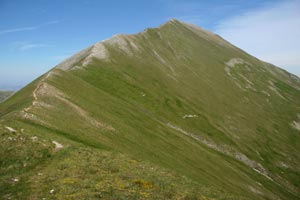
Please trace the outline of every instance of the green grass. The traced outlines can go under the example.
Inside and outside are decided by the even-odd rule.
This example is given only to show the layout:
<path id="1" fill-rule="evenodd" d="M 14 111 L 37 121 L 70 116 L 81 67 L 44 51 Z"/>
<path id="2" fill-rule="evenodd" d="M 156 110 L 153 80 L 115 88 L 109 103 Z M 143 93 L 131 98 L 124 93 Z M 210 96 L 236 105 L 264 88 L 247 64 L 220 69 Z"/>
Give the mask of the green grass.
<path id="1" fill-rule="evenodd" d="M 33 139 L 32 135 L 25 132 L 22 133 L 18 132 L 12 133 L 0 127 L 2 140 L 1 144 L 1 169 L 0 174 L 2 178 L 0 184 L 2 189 L 0 194 L 2 198 L 23 199 L 40 199 L 44 198 L 57 199 L 158 199 L 172 198 L 189 199 L 212 199 L 220 195 L 222 192 L 216 189 L 212 191 L 206 187 L 190 180 L 171 171 L 153 165 L 147 162 L 140 161 L 119 153 L 108 151 L 99 151 L 86 145 L 73 143 L 66 146 L 61 150 L 56 150 L 50 139 L 42 139 L 38 135 Z M 49 192 L 54 189 L 53 193 Z"/>

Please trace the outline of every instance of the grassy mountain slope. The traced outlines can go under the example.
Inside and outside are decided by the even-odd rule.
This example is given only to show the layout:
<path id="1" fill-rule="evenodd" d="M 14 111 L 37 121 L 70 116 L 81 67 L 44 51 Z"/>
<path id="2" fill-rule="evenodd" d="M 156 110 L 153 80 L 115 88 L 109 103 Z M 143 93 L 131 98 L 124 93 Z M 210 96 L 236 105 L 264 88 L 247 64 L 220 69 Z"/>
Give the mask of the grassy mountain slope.
<path id="1" fill-rule="evenodd" d="M 6 99 L 14 93 L 11 91 L 0 91 L 0 102 L 4 101 Z"/>
<path id="2" fill-rule="evenodd" d="M 0 105 L 0 112 L 2 131 L 2 139 L 1 174 L 4 178 L 0 185 L 5 187 L 1 194 L 4 198 L 13 197 L 34 198 L 51 197 L 59 199 L 73 198 L 158 199 L 194 198 L 223 199 L 298 199 L 300 178 L 300 157 L 298 153 L 300 145 L 300 79 L 276 67 L 255 58 L 228 43 L 218 36 L 194 26 L 176 20 L 172 20 L 157 28 L 151 28 L 135 35 L 118 35 L 87 48 L 62 63 L 24 88 L 9 99 Z M 27 151 L 19 152 L 17 147 Z M 19 137 L 25 137 L 24 142 Z"/>

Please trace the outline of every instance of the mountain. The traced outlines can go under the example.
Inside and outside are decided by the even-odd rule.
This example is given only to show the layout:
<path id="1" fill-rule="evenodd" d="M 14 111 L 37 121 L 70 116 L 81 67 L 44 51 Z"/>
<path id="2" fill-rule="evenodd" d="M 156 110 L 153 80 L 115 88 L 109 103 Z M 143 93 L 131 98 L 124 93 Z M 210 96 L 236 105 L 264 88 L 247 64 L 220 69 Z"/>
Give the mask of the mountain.
<path id="1" fill-rule="evenodd" d="M 6 99 L 11 95 L 14 93 L 11 91 L 0 91 L 0 102 L 4 101 Z"/>
<path id="2" fill-rule="evenodd" d="M 300 199 L 300 79 L 277 67 L 259 60 L 227 42 L 219 36 L 195 26 L 175 20 L 171 20 L 157 28 L 149 28 L 140 33 L 132 35 L 117 35 L 86 48 L 58 65 L 16 93 L 0 105 L 1 165 L 0 195 L 4 199 L 188 199 Z"/>

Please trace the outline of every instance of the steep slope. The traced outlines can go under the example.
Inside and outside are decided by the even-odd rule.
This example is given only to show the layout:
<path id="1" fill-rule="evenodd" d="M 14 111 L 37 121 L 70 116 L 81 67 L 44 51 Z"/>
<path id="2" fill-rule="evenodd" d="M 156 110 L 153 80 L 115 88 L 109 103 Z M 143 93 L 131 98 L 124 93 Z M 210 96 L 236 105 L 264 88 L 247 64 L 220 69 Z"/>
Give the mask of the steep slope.
<path id="1" fill-rule="evenodd" d="M 29 186 L 19 186 L 19 194 L 15 189 L 19 182 L 13 181 L 15 176 L 14 171 L 7 174 L 2 184 L 7 189 L 0 194 L 5 198 L 21 195 L 28 198 L 39 198 L 53 195 L 57 198 L 97 198 L 105 193 L 104 198 L 148 198 L 152 199 L 181 198 L 189 198 L 188 194 L 193 193 L 196 198 L 232 199 L 299 199 L 300 163 L 300 79 L 270 64 L 262 62 L 230 44 L 215 34 L 176 20 L 172 20 L 157 28 L 151 28 L 135 35 L 118 35 L 87 48 L 58 65 L 53 69 L 30 84 L 0 105 L 0 113 L 3 135 L 17 139 L 19 134 L 28 134 L 28 138 L 38 136 L 46 145 L 29 150 L 29 155 L 44 152 L 31 162 L 30 168 L 17 164 L 14 168 Z M 101 171 L 101 167 L 111 167 L 100 160 L 103 156 L 107 159 L 116 160 L 113 165 L 118 167 L 118 173 Z M 1 171 L 17 161 L 24 163 L 22 156 L 15 158 L 7 149 L 2 150 L 13 157 L 10 163 L 1 158 Z M 164 174 L 176 174 L 177 180 L 167 175 L 163 180 L 153 179 L 141 182 L 148 172 L 153 177 L 160 177 Z M 105 187 L 82 186 L 78 183 L 78 177 L 99 186 L 109 182 Z M 136 165 L 125 160 L 138 160 L 138 166 L 153 166 L 136 168 L 135 174 L 128 175 L 128 171 Z M 95 176 L 84 171 L 89 162 L 88 155 L 94 168 Z M 47 184 L 48 190 L 36 190 L 37 183 Z M 40 169 L 46 175 L 35 181 L 35 175 Z M 62 170 L 58 167 L 61 160 L 67 160 L 67 165 Z M 79 187 L 87 187 L 86 193 L 75 192 Z M 136 181 L 134 177 L 138 177 L 138 191 L 134 191 Z M 118 185 L 120 181 L 125 185 L 122 190 Z M 91 191 L 96 192 L 95 196 L 87 196 Z M 55 193 L 51 188 L 49 180 L 55 187 Z M 73 179 L 65 182 L 61 177 Z M 72 164 L 77 162 L 78 166 L 72 168 Z M 102 179 L 103 173 L 110 175 Z M 13 141 L 6 145 L 13 145 Z M 13 137 L 8 134 L 17 134 Z"/>
<path id="2" fill-rule="evenodd" d="M 6 99 L 14 93 L 11 91 L 0 91 L 0 102 L 4 101 Z"/>

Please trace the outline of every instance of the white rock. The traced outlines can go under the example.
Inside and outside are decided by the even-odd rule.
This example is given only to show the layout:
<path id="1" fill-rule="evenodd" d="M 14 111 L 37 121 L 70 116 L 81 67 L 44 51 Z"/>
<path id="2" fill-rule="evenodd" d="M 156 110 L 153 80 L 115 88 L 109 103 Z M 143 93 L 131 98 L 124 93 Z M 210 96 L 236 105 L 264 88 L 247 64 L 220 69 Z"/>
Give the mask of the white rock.
<path id="1" fill-rule="evenodd" d="M 14 182 L 18 182 L 20 180 L 18 178 L 14 178 L 13 180 Z"/>
<path id="2" fill-rule="evenodd" d="M 189 115 L 185 115 L 184 114 L 183 119 L 190 118 L 195 118 L 199 116 L 195 115 L 187 114 Z"/>
<path id="3" fill-rule="evenodd" d="M 141 93 L 141 96 L 144 97 L 147 95 L 145 93 Z"/>
<path id="4" fill-rule="evenodd" d="M 5 126 L 5 128 L 11 132 L 18 132 L 16 130 L 8 126 Z"/>
<path id="5" fill-rule="evenodd" d="M 55 149 L 57 149 L 58 150 L 63 148 L 63 145 L 55 141 L 52 141 L 53 144 L 55 144 Z"/>
<path id="6" fill-rule="evenodd" d="M 38 139 L 38 137 L 36 136 L 34 136 L 32 137 L 31 138 L 32 141 L 37 141 Z"/>
<path id="7" fill-rule="evenodd" d="M 292 127 L 300 131 L 300 122 L 295 121 L 294 120 L 291 124 Z"/>

